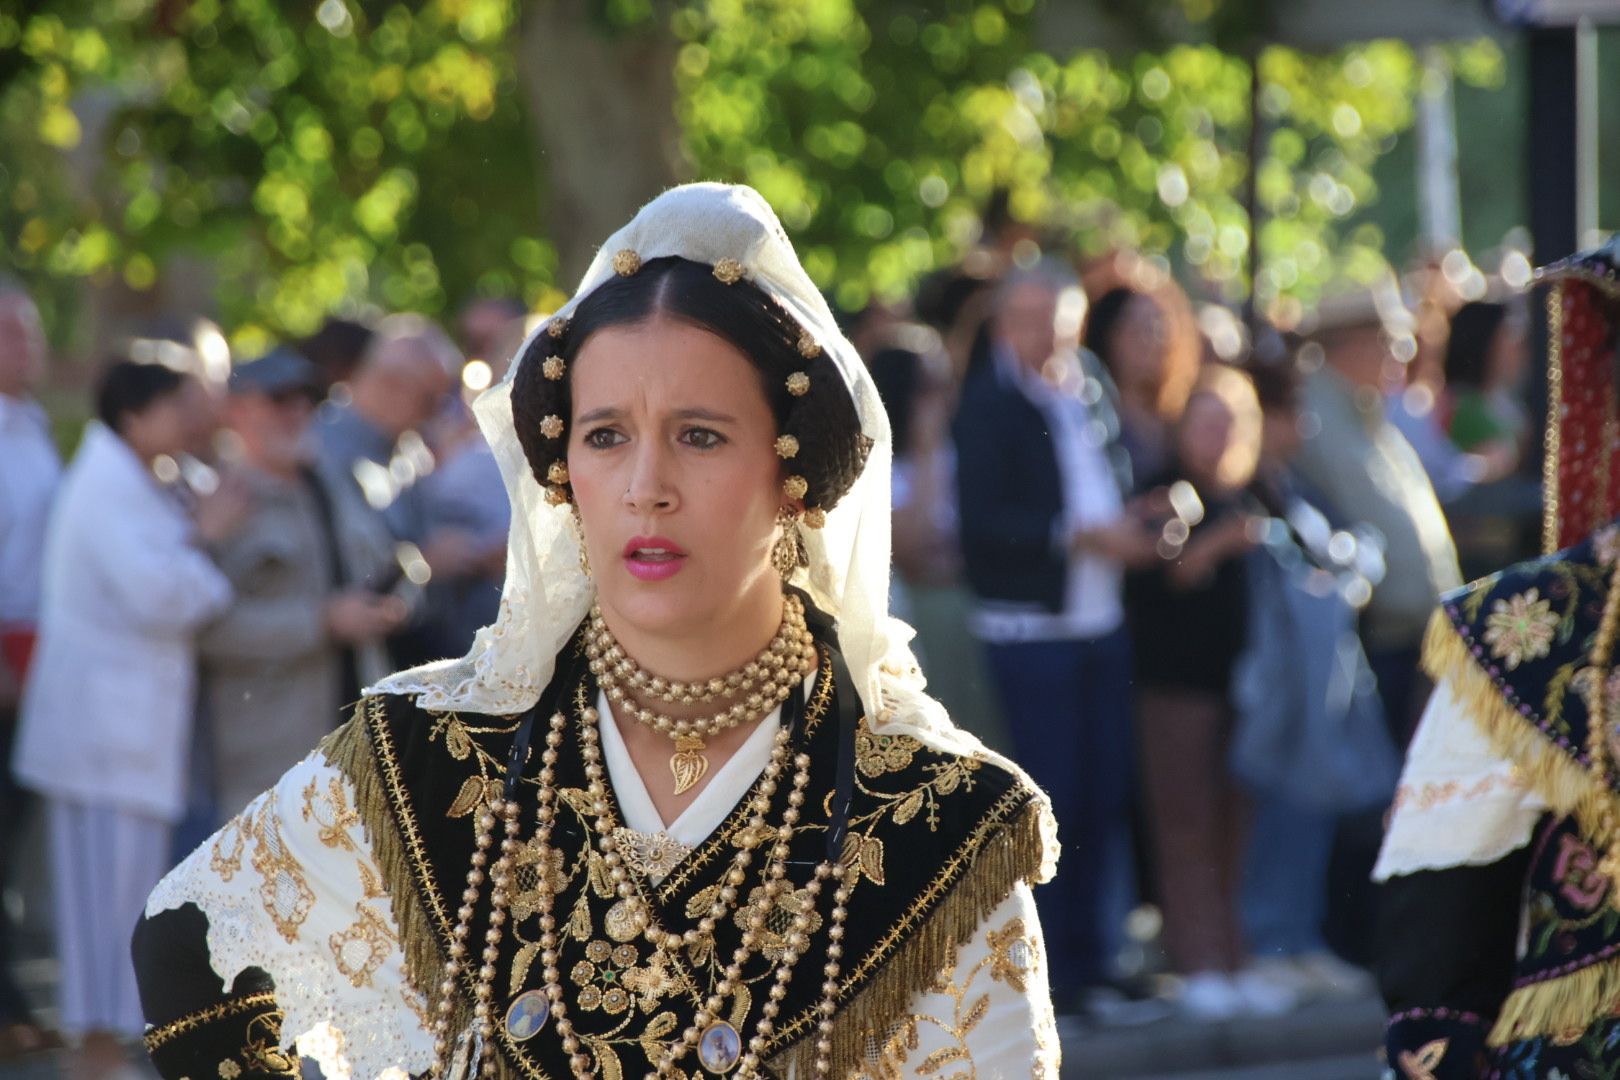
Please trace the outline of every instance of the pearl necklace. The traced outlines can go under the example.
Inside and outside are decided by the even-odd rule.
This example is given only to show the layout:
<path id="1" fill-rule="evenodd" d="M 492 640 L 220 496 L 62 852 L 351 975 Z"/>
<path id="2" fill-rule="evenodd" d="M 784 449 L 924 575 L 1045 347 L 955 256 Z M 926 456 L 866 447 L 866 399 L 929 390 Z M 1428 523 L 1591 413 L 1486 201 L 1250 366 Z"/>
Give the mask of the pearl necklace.
<path id="1" fill-rule="evenodd" d="M 487 876 L 493 886 L 490 918 L 475 986 L 474 1043 L 467 1049 L 472 1067 L 485 1079 L 495 1077 L 493 1000 L 498 948 L 510 898 L 511 869 L 519 846 L 519 808 L 517 802 L 495 797 L 482 812 L 433 1026 L 435 1059 L 430 1075 L 442 1078 L 450 1062 L 449 1029 L 455 1006 L 457 980 L 466 967 L 467 941 L 497 819 L 505 823 L 500 855 Z M 595 708 L 580 708 L 588 803 L 596 816 L 597 843 L 627 919 L 658 951 L 674 952 L 705 939 L 737 906 L 747 869 L 765 831 L 765 816 L 785 766 L 791 736 L 785 728 L 776 735 L 770 760 L 750 802 L 750 824 L 738 835 L 738 851 L 708 912 L 685 933 L 665 932 L 659 925 L 625 867 L 608 802 Z M 810 945 L 809 927 L 826 879 L 837 881 L 830 924 L 813 1071 L 820 1078 L 830 1073 L 831 1041 L 849 893 L 844 865 L 823 859 L 804 888 L 810 900 L 796 912 L 774 980 L 745 1053 L 740 1045 L 719 1072 L 739 1065 L 738 1078 L 757 1076 L 797 962 Z M 741 1039 L 730 1025 L 716 1019 L 727 1000 L 742 983 L 742 969 L 758 949 L 768 915 L 792 885 L 786 876 L 787 847 L 801 814 L 811 758 L 802 752 L 795 756 L 792 789 L 763 874 L 762 900 L 750 909 L 742 942 L 680 1039 L 659 1056 L 647 1080 L 667 1077 L 712 1028 L 723 1027 L 732 1039 Z M 544 1005 L 526 1040 L 552 1018 L 576 1080 L 592 1080 L 594 1066 L 570 1020 L 560 980 L 558 942 L 549 874 L 541 873 L 538 882 L 537 910 Z M 552 716 L 541 757 L 535 840 L 541 867 L 549 865 L 551 831 L 556 815 L 555 765 L 567 720 L 560 711 Z"/>
<path id="2" fill-rule="evenodd" d="M 815 664 L 815 643 L 805 624 L 803 601 L 790 593 L 784 599 L 783 621 L 773 639 L 754 660 L 727 675 L 688 683 L 651 675 L 626 653 L 607 626 L 599 607 L 593 606 L 586 638 L 586 650 L 591 670 L 614 709 L 670 738 L 676 745 L 670 760 L 675 795 L 683 794 L 698 783 L 707 772 L 706 740 L 725 730 L 760 719 L 781 704 Z M 631 693 L 642 692 L 670 704 L 709 703 L 720 696 L 748 696 L 707 717 L 676 719 L 640 706 Z"/>

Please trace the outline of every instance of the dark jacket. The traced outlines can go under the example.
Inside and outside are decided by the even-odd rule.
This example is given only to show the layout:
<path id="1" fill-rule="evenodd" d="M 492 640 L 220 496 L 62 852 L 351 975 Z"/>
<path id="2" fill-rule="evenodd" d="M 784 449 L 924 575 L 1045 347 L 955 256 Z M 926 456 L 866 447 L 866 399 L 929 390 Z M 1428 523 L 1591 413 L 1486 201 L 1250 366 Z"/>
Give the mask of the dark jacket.
<path id="1" fill-rule="evenodd" d="M 980 599 L 1032 606 L 1054 614 L 1063 610 L 1069 557 L 1059 533 L 1063 514 L 1063 481 L 1047 418 L 999 363 L 992 362 L 979 365 L 966 381 L 954 426 L 962 551 L 968 583 Z M 1083 397 L 1089 400 L 1091 417 L 1105 428 L 1105 446 L 1122 493 L 1130 491 L 1130 465 L 1119 441 L 1120 430 L 1113 386 L 1092 353 L 1082 351 Z"/>

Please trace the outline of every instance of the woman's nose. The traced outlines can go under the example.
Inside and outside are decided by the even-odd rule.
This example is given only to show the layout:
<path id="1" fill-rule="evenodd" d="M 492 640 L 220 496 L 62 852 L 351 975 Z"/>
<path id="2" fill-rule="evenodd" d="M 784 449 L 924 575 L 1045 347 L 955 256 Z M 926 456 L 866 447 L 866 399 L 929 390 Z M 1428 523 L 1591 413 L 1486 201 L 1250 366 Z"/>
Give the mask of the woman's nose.
<path id="1" fill-rule="evenodd" d="M 674 488 L 670 481 L 667 451 L 654 440 L 644 440 L 638 445 L 634 454 L 624 498 L 625 503 L 636 512 L 669 511 L 677 504 Z"/>

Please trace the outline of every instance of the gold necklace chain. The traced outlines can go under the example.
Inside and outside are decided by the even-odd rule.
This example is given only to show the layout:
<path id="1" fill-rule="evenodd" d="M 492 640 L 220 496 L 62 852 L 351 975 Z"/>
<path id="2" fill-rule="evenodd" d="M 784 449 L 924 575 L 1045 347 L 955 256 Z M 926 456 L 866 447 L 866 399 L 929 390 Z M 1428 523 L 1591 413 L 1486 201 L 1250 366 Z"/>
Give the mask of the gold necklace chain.
<path id="1" fill-rule="evenodd" d="M 805 623 L 803 601 L 791 593 L 784 598 L 783 621 L 769 645 L 755 659 L 731 674 L 693 683 L 672 682 L 646 672 L 622 649 L 597 608 L 593 606 L 586 638 L 586 650 L 591 670 L 609 701 L 617 711 L 673 740 L 676 748 L 669 761 L 676 795 L 685 794 L 707 773 L 706 740 L 739 724 L 755 722 L 779 706 L 812 668 L 816 658 L 815 642 Z M 639 705 L 631 693 L 637 687 L 669 703 L 688 703 L 732 693 L 748 693 L 746 698 L 709 716 L 677 719 Z"/>

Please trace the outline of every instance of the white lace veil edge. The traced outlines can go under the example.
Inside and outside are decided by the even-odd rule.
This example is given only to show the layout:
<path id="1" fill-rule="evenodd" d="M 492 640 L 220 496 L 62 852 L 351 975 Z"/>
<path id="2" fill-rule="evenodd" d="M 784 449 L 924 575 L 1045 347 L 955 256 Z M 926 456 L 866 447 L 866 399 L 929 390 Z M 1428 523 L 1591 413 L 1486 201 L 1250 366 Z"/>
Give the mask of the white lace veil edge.
<path id="1" fill-rule="evenodd" d="M 891 427 L 870 374 L 801 265 L 774 212 L 757 192 L 746 186 L 699 183 L 672 188 L 653 200 L 601 247 L 572 298 L 551 317 L 567 318 L 584 297 L 614 276 L 615 255 L 633 250 L 642 262 L 673 255 L 706 265 L 734 259 L 753 283 L 777 300 L 821 346 L 849 388 L 864 434 L 873 442 L 866 466 L 849 492 L 828 513 L 824 529 L 804 529 L 809 566 L 794 579 L 835 622 L 838 643 L 872 727 L 877 732 L 910 735 L 937 750 L 980 757 L 1012 771 L 1038 791 L 1023 771 L 953 722 L 931 695 L 909 645 L 913 630 L 889 614 Z M 512 518 L 503 594 L 497 620 L 478 632 L 468 655 L 397 672 L 368 689 L 374 692 L 413 694 L 422 708 L 502 715 L 530 709 L 553 675 L 556 658 L 588 612 L 594 587 L 581 568 L 575 519 L 566 506 L 551 506 L 532 474 L 515 431 L 510 399 L 513 376 L 535 335 L 546 332 L 550 319 L 522 342 L 502 382 L 481 395 L 473 408 L 498 462 L 511 500 Z M 1054 873 L 1057 847 L 1050 808 L 1041 794 L 1047 848 L 1039 881 Z"/>

